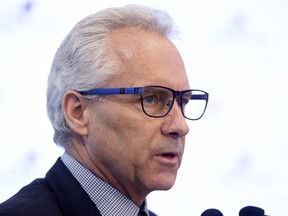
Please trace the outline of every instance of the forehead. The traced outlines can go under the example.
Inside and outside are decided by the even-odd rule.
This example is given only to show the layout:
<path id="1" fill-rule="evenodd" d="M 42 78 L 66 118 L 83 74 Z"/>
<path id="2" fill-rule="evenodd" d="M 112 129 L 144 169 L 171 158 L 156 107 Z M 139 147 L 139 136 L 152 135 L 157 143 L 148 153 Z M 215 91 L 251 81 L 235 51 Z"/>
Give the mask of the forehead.
<path id="1" fill-rule="evenodd" d="M 119 64 L 119 73 L 111 80 L 111 84 L 121 86 L 134 86 L 157 85 L 162 85 L 173 88 L 181 89 L 185 89 L 189 88 L 189 85 L 182 58 L 174 44 L 166 37 L 153 33 L 135 29 L 121 29 L 111 33 L 110 48 L 110 52 Z"/>

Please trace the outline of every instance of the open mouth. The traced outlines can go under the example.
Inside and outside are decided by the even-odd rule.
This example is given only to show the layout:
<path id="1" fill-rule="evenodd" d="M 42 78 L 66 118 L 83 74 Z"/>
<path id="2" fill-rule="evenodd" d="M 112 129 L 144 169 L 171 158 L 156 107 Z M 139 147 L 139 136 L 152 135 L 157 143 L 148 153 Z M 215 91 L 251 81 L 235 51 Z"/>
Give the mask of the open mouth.
<path id="1" fill-rule="evenodd" d="M 174 158 L 176 155 L 172 153 L 164 153 L 166 154 L 161 154 L 162 157 L 169 158 Z"/>
<path id="2" fill-rule="evenodd" d="M 178 154 L 177 153 L 169 152 L 164 152 L 166 153 L 162 153 L 158 155 L 158 161 L 161 165 L 171 167 L 169 168 L 173 167 L 175 168 L 179 167 L 179 161 L 180 163 L 178 156 Z"/>

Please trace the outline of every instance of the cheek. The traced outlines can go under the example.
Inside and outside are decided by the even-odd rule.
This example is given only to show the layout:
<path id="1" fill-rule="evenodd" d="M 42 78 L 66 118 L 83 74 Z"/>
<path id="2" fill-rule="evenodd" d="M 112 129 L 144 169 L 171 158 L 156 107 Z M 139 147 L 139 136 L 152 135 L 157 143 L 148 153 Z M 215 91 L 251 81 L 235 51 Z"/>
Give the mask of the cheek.
<path id="1" fill-rule="evenodd" d="M 128 110 L 116 110 L 113 112 L 104 112 L 105 108 L 100 108 L 98 113 L 102 113 L 99 116 L 95 115 L 93 119 L 90 120 L 89 132 L 89 136 L 87 140 L 89 144 L 89 151 L 92 152 L 100 157 L 110 157 L 114 160 L 118 160 L 122 163 L 127 160 L 129 164 L 130 163 L 138 158 L 139 161 L 142 158 L 138 155 L 145 154 L 149 151 L 149 146 L 152 142 L 156 135 L 160 130 L 160 126 L 156 128 L 155 124 L 156 123 L 152 124 L 151 119 L 139 113 L 132 112 Z"/>
<path id="2" fill-rule="evenodd" d="M 118 104 L 119 108 L 111 110 L 100 110 L 100 114 L 95 120 L 95 125 L 97 125 L 97 130 L 102 131 L 97 135 L 104 137 L 104 141 L 106 138 L 111 144 L 115 143 L 119 143 L 121 145 L 125 145 L 126 147 L 130 146 L 137 146 L 141 142 L 145 142 L 146 139 L 149 140 L 157 130 L 157 126 L 159 132 L 161 127 L 156 125 L 151 122 L 152 119 L 148 117 L 137 109 L 126 107 L 119 106 Z M 113 102 L 110 108 L 112 105 L 116 106 Z"/>

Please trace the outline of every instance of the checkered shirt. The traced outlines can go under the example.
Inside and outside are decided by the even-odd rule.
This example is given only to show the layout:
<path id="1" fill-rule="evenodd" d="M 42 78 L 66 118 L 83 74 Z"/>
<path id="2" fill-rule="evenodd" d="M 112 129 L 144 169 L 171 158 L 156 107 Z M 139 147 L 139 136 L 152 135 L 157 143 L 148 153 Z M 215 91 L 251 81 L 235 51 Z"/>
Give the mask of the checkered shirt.
<path id="1" fill-rule="evenodd" d="M 77 180 L 95 204 L 100 212 L 102 216 L 137 216 L 139 212 L 140 208 L 127 197 L 112 186 L 106 182 L 105 182 L 96 176 L 86 168 L 83 166 L 74 158 L 66 152 L 61 156 L 61 159 L 66 166 Z M 145 213 L 149 216 L 149 212 L 147 208 L 146 200 L 141 207 L 142 211 L 144 208 Z"/>

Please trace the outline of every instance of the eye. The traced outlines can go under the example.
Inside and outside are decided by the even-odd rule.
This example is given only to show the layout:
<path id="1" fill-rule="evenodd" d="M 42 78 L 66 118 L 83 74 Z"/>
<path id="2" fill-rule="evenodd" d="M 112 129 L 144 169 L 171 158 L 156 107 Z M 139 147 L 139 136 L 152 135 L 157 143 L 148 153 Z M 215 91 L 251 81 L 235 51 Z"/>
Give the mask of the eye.
<path id="1" fill-rule="evenodd" d="M 186 106 L 190 101 L 191 97 L 191 92 L 188 92 L 184 94 L 181 98 L 182 102 L 181 100 L 182 103 L 182 106 Z"/>
<path id="2" fill-rule="evenodd" d="M 187 98 L 182 98 L 182 105 L 184 106 L 188 104 L 190 100 Z"/>
<path id="3" fill-rule="evenodd" d="M 167 106 L 169 106 L 169 100 L 171 100 L 171 96 L 169 94 L 170 92 L 165 89 L 163 89 L 159 87 L 152 87 L 154 88 L 149 87 L 151 88 L 146 88 L 145 91 L 142 96 L 143 104 L 144 105 L 150 108 L 157 108 L 157 110 L 160 110 L 164 108 L 167 109 Z"/>
<path id="4" fill-rule="evenodd" d="M 150 96 L 145 96 L 147 97 L 143 98 L 143 102 L 146 104 L 151 104 L 156 103 L 155 98 L 156 97 L 152 95 Z"/>

